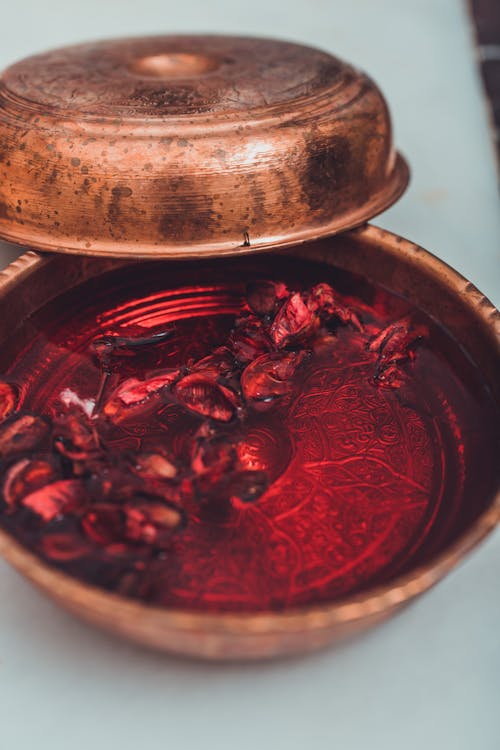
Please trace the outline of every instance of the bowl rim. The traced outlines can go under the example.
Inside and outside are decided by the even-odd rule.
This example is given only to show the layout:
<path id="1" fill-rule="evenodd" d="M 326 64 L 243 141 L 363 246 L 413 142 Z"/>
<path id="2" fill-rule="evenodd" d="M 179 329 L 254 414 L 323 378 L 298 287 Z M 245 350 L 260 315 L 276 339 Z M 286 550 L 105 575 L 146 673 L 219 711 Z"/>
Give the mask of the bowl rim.
<path id="1" fill-rule="evenodd" d="M 103 622 L 134 623 L 147 629 L 148 623 L 159 626 L 162 630 L 218 634 L 226 636 L 275 635 L 325 629 L 342 624 L 347 625 L 388 613 L 434 585 L 468 555 L 500 522 L 500 487 L 488 506 L 458 538 L 427 562 L 415 567 L 385 584 L 367 588 L 362 592 L 329 602 L 275 611 L 249 612 L 211 612 L 158 606 L 127 598 L 83 582 L 48 565 L 18 542 L 6 531 L 0 528 L 0 553 L 11 565 L 54 598 L 64 603 L 67 608 Z M 458 294 L 479 322 L 493 334 L 493 342 L 500 357 L 500 313 L 488 299 L 470 282 L 446 263 L 421 247 L 387 230 L 369 224 L 353 231 L 364 240 L 383 246 L 386 251 L 419 265 L 429 275 L 438 276 L 450 290 Z M 0 273 L 0 301 L 4 293 L 24 277 L 56 257 L 31 251 L 23 254 Z M 304 248 L 302 257 L 308 257 Z"/>

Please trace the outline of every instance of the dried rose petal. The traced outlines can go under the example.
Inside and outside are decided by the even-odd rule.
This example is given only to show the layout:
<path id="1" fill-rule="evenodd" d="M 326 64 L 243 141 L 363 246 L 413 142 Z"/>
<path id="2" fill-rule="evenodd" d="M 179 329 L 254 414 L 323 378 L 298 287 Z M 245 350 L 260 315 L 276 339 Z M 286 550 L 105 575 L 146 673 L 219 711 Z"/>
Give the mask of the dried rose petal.
<path id="1" fill-rule="evenodd" d="M 191 368 L 192 372 L 199 372 L 212 379 L 216 379 L 219 377 L 228 377 L 232 375 L 236 367 L 233 354 L 227 347 L 220 347 L 211 354 L 196 362 Z"/>
<path id="2" fill-rule="evenodd" d="M 82 520 L 82 527 L 86 535 L 95 543 L 106 548 L 107 553 L 114 555 L 120 555 L 127 551 L 126 541 L 136 544 L 144 544 L 161 548 L 169 541 L 173 533 L 181 527 L 185 520 L 183 511 L 172 503 L 149 500 L 139 498 L 127 503 L 122 507 L 109 504 L 98 504 L 86 513 Z"/>
<path id="3" fill-rule="evenodd" d="M 377 335 L 371 340 L 368 346 L 369 351 L 378 351 L 380 363 L 393 362 L 405 360 L 412 355 L 411 346 L 424 334 L 424 330 L 420 327 L 414 328 L 408 318 L 404 318 L 386 327 Z"/>
<path id="4" fill-rule="evenodd" d="M 248 305 L 253 312 L 260 316 L 268 315 L 274 312 L 277 302 L 288 296 L 288 291 L 285 285 L 279 282 L 277 283 L 265 280 L 248 283 L 246 296 Z"/>
<path id="5" fill-rule="evenodd" d="M 297 352 L 276 352 L 263 355 L 247 366 L 241 377 L 241 385 L 244 399 L 257 410 L 264 410 L 273 406 L 276 400 L 292 392 L 294 386 L 293 378 L 298 369 L 308 357 L 308 353 L 304 351 Z"/>
<path id="6" fill-rule="evenodd" d="M 162 502 L 137 501 L 126 504 L 124 510 L 126 518 L 125 534 L 126 538 L 132 541 L 149 545 L 159 548 L 163 547 L 170 542 L 173 533 L 178 530 L 184 525 L 185 519 L 183 511 L 174 504 Z"/>
<path id="7" fill-rule="evenodd" d="M 14 413 L 18 403 L 18 396 L 19 396 L 17 387 L 11 383 L 0 380 L 0 422 L 1 422 Z"/>
<path id="8" fill-rule="evenodd" d="M 262 323 L 259 319 L 252 317 L 237 320 L 234 328 L 229 337 L 229 344 L 237 360 L 242 363 L 246 363 L 250 362 L 258 356 L 271 350 L 273 345 Z"/>
<path id="9" fill-rule="evenodd" d="M 427 328 L 423 326 L 413 326 L 409 318 L 402 319 L 386 327 L 369 342 L 367 350 L 378 353 L 374 378 L 375 382 L 385 387 L 397 388 L 402 384 L 403 380 L 402 372 L 398 370 L 398 366 L 405 362 L 414 358 L 414 347 L 420 339 L 428 334 Z"/>
<path id="10" fill-rule="evenodd" d="M 140 380 L 136 378 L 130 378 L 124 381 L 111 395 L 103 407 L 103 414 L 117 423 L 126 419 L 142 414 L 146 415 L 158 408 L 158 400 L 161 396 L 162 391 L 172 386 L 180 375 L 180 370 L 169 370 L 146 380 Z"/>
<path id="11" fill-rule="evenodd" d="M 144 483 L 141 477 L 134 472 L 134 461 L 124 456 L 118 455 L 104 455 L 96 460 L 86 461 L 82 466 L 89 495 L 98 503 L 116 502 L 120 503 L 132 497 L 143 489 Z"/>
<path id="12" fill-rule="evenodd" d="M 83 531 L 92 541 L 101 546 L 106 546 L 123 540 L 125 531 L 125 522 L 126 518 L 124 512 L 119 506 L 110 504 L 100 503 L 93 506 L 83 517 L 81 523 Z"/>
<path id="13" fill-rule="evenodd" d="M 405 378 L 401 367 L 397 364 L 388 364 L 376 372 L 374 379 L 376 383 L 379 387 L 396 389 L 403 385 Z"/>
<path id="14" fill-rule="evenodd" d="M 368 344 L 367 348 L 369 351 L 373 351 L 379 353 L 383 350 L 384 346 L 388 341 L 394 333 L 395 329 L 395 324 L 391 324 L 385 327 L 378 333 L 372 337 Z M 406 333 L 408 327 L 402 328 L 402 332 Z"/>
<path id="15" fill-rule="evenodd" d="M 74 479 L 69 479 L 65 480 L 60 480 L 47 485 L 25 496 L 21 501 L 22 505 L 41 517 L 45 521 L 49 521 L 60 515 L 81 509 L 88 501 L 88 497 L 84 483 L 80 480 Z"/>
<path id="16" fill-rule="evenodd" d="M 290 345 L 306 340 L 314 335 L 320 327 L 320 320 L 319 316 L 314 309 L 310 309 L 306 304 L 299 293 L 294 293 L 290 297 L 281 307 L 272 324 L 270 330 L 270 336 L 275 345 L 279 348 L 283 348 Z"/>
<path id="17" fill-rule="evenodd" d="M 52 560 L 62 562 L 68 562 L 82 557 L 89 553 L 90 549 L 89 545 L 75 534 L 59 532 L 55 533 L 49 533 L 42 538 L 40 549 L 41 553 Z"/>
<path id="18" fill-rule="evenodd" d="M 177 467 L 166 457 L 158 453 L 141 453 L 135 457 L 134 466 L 134 470 L 142 477 L 160 480 L 170 480 L 175 478 L 178 472 Z"/>
<path id="19" fill-rule="evenodd" d="M 89 458 L 96 454 L 100 451 L 99 440 L 95 423 L 91 421 L 87 414 L 80 410 L 74 409 L 58 417 L 54 422 L 54 444 L 57 450 L 64 456 L 73 460 L 80 460 Z"/>
<path id="20" fill-rule="evenodd" d="M 312 309 L 317 309 L 322 316 L 336 316 L 343 324 L 351 324 L 361 332 L 363 327 L 356 313 L 344 305 L 337 299 L 336 294 L 331 286 L 326 283 L 320 283 L 313 287 L 309 295 L 307 295 L 307 304 Z"/>
<path id="21" fill-rule="evenodd" d="M 218 421 L 227 422 L 234 417 L 238 403 L 237 395 L 227 388 L 199 373 L 192 373 L 179 380 L 174 387 L 173 392 L 179 401 L 186 407 L 192 411 Z"/>
<path id="22" fill-rule="evenodd" d="M 228 504 L 230 496 L 226 489 L 229 477 L 237 470 L 238 458 L 235 446 L 230 436 L 217 434 L 205 439 L 201 438 L 196 442 L 192 455 L 191 468 L 194 474 L 193 485 L 194 494 L 199 502 L 204 502 L 214 500 L 219 504 Z"/>
<path id="23" fill-rule="evenodd" d="M 29 414 L 12 416 L 0 425 L 0 458 L 10 457 L 30 451 L 38 447 L 48 437 L 50 430 L 50 425 L 46 418 Z"/>
<path id="24" fill-rule="evenodd" d="M 41 460 L 35 460 L 23 459 L 18 462 L 9 468 L 6 474 L 3 487 L 3 497 L 8 506 L 15 507 L 24 497 L 48 484 L 55 482 L 58 477 L 58 473 L 53 465 L 47 461 Z"/>

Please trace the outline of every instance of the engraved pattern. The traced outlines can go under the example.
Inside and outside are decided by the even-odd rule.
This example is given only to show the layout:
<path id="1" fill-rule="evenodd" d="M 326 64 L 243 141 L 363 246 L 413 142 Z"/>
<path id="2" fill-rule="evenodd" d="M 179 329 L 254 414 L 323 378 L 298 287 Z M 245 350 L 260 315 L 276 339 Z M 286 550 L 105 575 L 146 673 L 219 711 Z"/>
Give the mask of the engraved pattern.
<path id="1" fill-rule="evenodd" d="M 430 350 L 421 349 L 410 377 L 398 391 L 377 388 L 372 381 L 374 358 L 356 332 L 339 327 L 335 341 L 304 367 L 294 401 L 272 412 L 258 414 L 236 433 L 237 454 L 249 469 L 265 469 L 273 483 L 255 506 L 235 507 L 228 513 L 210 516 L 194 498 L 186 509 L 191 523 L 141 576 L 131 570 L 124 575 L 120 560 L 101 560 L 85 570 L 70 560 L 55 562 L 70 573 L 113 589 L 119 576 L 121 593 L 176 607 L 234 611 L 272 610 L 335 599 L 390 578 L 416 559 L 421 550 L 432 550 L 458 527 L 467 482 L 479 481 L 471 445 L 463 436 L 463 424 L 482 424 L 475 401 L 446 362 Z M 21 358 L 12 372 L 13 376 L 28 365 L 38 376 L 26 379 L 25 398 L 29 407 L 51 406 L 63 387 L 78 387 L 82 397 L 95 391 L 98 371 L 84 354 L 93 336 L 116 326 L 147 328 L 177 320 L 177 334 L 161 361 L 144 362 L 144 371 L 208 353 L 224 335 L 241 300 L 239 290 L 226 295 L 222 286 L 205 286 L 129 299 L 112 299 L 107 291 L 97 298 L 98 311 L 90 309 L 75 310 L 66 330 L 46 327 L 33 349 Z M 127 424 L 113 439 L 118 449 L 150 450 L 162 443 L 181 457 L 199 424 L 197 417 L 187 417 L 173 404 L 166 403 L 154 420 Z M 364 317 L 372 320 L 392 303 L 388 293 L 378 292 L 376 310 L 364 306 Z M 31 547 L 38 543 L 4 517 L 1 523 Z"/>

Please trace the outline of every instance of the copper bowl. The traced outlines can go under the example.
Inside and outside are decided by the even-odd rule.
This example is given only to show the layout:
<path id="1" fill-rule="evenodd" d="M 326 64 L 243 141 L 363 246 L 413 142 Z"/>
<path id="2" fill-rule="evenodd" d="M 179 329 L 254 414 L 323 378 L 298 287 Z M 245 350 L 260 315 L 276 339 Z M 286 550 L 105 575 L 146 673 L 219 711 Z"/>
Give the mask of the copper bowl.
<path id="1" fill-rule="evenodd" d="M 441 579 L 489 533 L 500 520 L 500 494 L 499 490 L 488 506 L 460 537 L 428 562 L 383 586 L 367 590 L 358 595 L 328 604 L 269 614 L 208 614 L 150 606 L 108 593 L 80 582 L 48 566 L 4 532 L 0 530 L 0 552 L 11 564 L 64 607 L 83 619 L 136 642 L 167 651 L 210 659 L 254 659 L 289 654 L 313 649 L 363 629 L 388 617 Z M 496 401 L 500 404 L 500 314 L 476 288 L 452 269 L 421 248 L 384 230 L 366 226 L 342 236 L 282 251 L 286 255 L 319 261 L 363 275 L 404 296 L 448 329 L 481 369 Z M 81 282 L 121 265 L 120 261 L 42 256 L 29 251 L 0 275 L 0 347 L 18 323 L 62 292 L 73 288 Z"/>
<path id="2" fill-rule="evenodd" d="M 369 77 L 328 53 L 300 45 L 266 39 L 211 36 L 167 36 L 94 43 L 56 50 L 21 61 L 4 72 L 0 80 L 0 238 L 44 250 L 90 255 L 185 258 L 242 253 L 324 237 L 361 224 L 389 206 L 400 196 L 408 183 L 408 167 L 394 149 L 389 111 L 381 92 Z"/>

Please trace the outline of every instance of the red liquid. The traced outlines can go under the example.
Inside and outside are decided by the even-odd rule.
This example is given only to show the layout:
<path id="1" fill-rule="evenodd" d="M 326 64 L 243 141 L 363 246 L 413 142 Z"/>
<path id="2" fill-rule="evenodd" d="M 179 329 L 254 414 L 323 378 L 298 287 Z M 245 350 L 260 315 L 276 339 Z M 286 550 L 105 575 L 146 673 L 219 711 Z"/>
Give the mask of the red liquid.
<path id="1" fill-rule="evenodd" d="M 144 264 L 100 278 L 57 300 L 24 324 L 4 350 L 4 359 L 17 349 L 14 364 L 2 370 L 22 388 L 22 409 L 52 415 L 63 391 L 76 393 L 80 399 L 94 399 L 101 375 L 88 350 L 90 342 L 101 334 L 147 332 L 176 322 L 176 335 L 160 346 L 123 362 L 119 377 L 140 377 L 152 371 L 199 359 L 224 342 L 240 308 L 246 281 L 257 277 L 283 280 L 294 290 L 325 281 L 346 295 L 368 328 L 381 327 L 408 313 L 429 328 L 430 336 L 417 348 L 415 361 L 406 365 L 405 383 L 397 389 L 380 388 L 373 383 L 374 356 L 365 348 L 370 335 L 339 324 L 336 341 L 311 358 L 301 370 L 292 402 L 267 413 L 256 413 L 228 434 L 248 468 L 264 470 L 272 480 L 269 488 L 255 504 L 228 508 L 206 507 L 194 499 L 186 503 L 187 527 L 174 536 L 169 547 L 148 560 L 109 554 L 98 546 L 76 560 L 70 555 L 47 556 L 43 541 L 49 531 L 71 541 L 76 548 L 85 535 L 75 519 L 62 517 L 43 524 L 26 510 L 0 515 L 0 524 L 50 563 L 95 585 L 166 606 L 217 611 L 253 611 L 279 609 L 333 600 L 389 580 L 434 555 L 455 538 L 487 505 L 497 484 L 498 414 L 478 370 L 445 332 L 403 300 L 363 280 L 325 266 L 277 258 L 200 266 Z M 162 445 L 182 460 L 202 419 L 168 402 L 154 417 L 117 427 L 109 435 L 113 451 L 155 451 Z M 19 344 L 37 333 L 21 351 Z"/>

